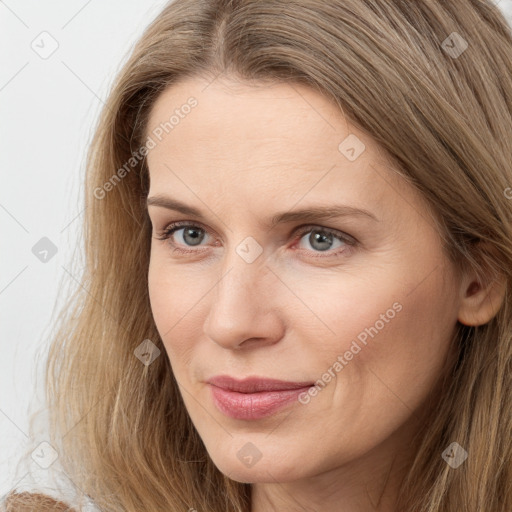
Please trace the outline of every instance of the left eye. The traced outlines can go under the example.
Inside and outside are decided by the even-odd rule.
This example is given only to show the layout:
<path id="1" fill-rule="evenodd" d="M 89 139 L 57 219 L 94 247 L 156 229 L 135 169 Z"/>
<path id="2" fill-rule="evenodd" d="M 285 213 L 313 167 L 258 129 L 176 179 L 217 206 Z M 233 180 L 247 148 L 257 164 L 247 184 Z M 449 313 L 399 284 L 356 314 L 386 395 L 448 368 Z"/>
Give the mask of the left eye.
<path id="1" fill-rule="evenodd" d="M 315 226 L 310 226 L 306 229 L 303 228 L 295 238 L 300 243 L 303 239 L 307 241 L 313 249 L 313 252 L 325 252 L 333 249 L 342 248 L 342 251 L 346 250 L 348 246 L 354 246 L 358 242 L 351 236 L 339 231 Z M 179 223 L 171 223 L 157 239 L 162 240 L 168 240 L 175 251 L 186 253 L 198 252 L 193 249 L 184 249 L 178 245 L 188 247 L 198 247 L 205 238 L 207 231 L 203 228 L 195 224 Z M 172 240 L 172 236 L 181 231 L 179 244 Z M 339 242 L 338 247 L 332 247 L 336 240 Z M 309 234 L 308 238 L 304 237 Z"/>
<path id="2" fill-rule="evenodd" d="M 305 239 L 315 251 L 313 252 L 324 252 L 329 250 L 352 245 L 355 245 L 355 240 L 351 237 L 335 230 L 324 228 L 317 228 L 313 227 L 301 232 L 300 241 Z M 336 240 L 341 243 L 336 247 L 331 247 Z M 307 238 L 304 237 L 309 234 Z"/>

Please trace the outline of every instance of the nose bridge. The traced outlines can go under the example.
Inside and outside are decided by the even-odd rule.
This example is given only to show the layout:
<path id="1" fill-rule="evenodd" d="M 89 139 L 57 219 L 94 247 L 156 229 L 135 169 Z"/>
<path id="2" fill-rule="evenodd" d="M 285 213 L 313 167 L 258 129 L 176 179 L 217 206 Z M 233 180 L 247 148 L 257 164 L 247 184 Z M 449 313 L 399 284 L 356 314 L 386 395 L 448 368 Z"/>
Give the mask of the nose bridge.
<path id="1" fill-rule="evenodd" d="M 236 300 L 239 295 L 247 301 L 252 302 L 257 299 L 258 290 L 265 280 L 265 276 L 268 272 L 264 259 L 263 252 L 263 248 L 252 236 L 247 236 L 238 243 L 229 247 L 226 251 L 222 268 L 222 277 L 219 281 L 217 287 L 217 299 L 228 304 L 232 300 Z M 252 308 L 254 311 L 254 304 Z"/>
<path id="2" fill-rule="evenodd" d="M 265 277 L 269 272 L 264 261 L 262 252 L 255 257 L 254 251 L 256 247 L 252 241 L 244 241 L 237 246 L 230 249 L 228 254 L 225 254 L 220 277 L 214 288 L 210 302 L 210 309 L 204 325 L 205 334 L 214 341 L 224 346 L 233 348 L 250 338 L 267 338 L 272 335 L 272 328 L 273 322 L 270 314 L 269 299 L 272 293 L 269 287 L 269 282 Z"/>
<path id="3" fill-rule="evenodd" d="M 265 270 L 265 264 L 261 255 L 253 260 L 245 258 L 243 250 L 245 249 L 244 244 L 241 244 L 231 249 L 225 257 L 225 261 L 222 267 L 222 277 L 216 286 L 215 295 L 215 299 L 212 307 L 216 307 L 221 309 L 227 313 L 232 309 L 236 309 L 238 317 L 242 315 L 248 320 L 249 314 L 253 315 L 257 313 L 261 303 L 259 299 L 259 291 L 263 285 Z"/>

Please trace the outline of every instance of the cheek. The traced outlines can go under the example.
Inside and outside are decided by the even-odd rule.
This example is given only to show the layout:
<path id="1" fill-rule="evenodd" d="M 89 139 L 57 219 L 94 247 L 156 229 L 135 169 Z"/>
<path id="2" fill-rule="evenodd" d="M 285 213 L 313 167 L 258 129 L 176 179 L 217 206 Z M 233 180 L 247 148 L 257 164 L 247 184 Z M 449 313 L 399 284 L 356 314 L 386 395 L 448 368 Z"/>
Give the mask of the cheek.
<path id="1" fill-rule="evenodd" d="M 175 285 L 175 276 L 165 272 L 163 267 L 159 260 L 152 255 L 149 266 L 148 275 L 148 289 L 151 308 L 154 320 L 161 337 L 171 326 L 168 313 L 175 311 L 176 301 L 176 295 L 171 292 Z"/>
<path id="2" fill-rule="evenodd" d="M 297 301 L 297 308 L 294 312 L 294 322 L 290 324 L 294 330 L 300 331 L 308 336 L 307 344 L 303 348 L 311 351 L 312 361 L 320 362 L 324 357 L 328 357 L 327 361 L 334 362 L 338 356 L 348 351 L 347 358 L 352 361 L 365 359 L 365 353 L 370 352 L 372 343 L 387 337 L 392 325 L 400 322 L 400 318 L 403 313 L 403 285 L 389 267 L 363 271 L 357 270 L 340 272 L 335 276 L 330 273 L 318 274 L 309 278 L 302 277 L 298 280 L 294 280 L 294 294 L 303 300 L 307 307 Z M 291 274 L 287 281 L 292 282 Z"/>
<path id="3" fill-rule="evenodd" d="M 453 283 L 443 281 L 442 266 L 425 279 L 414 269 L 403 266 L 384 269 L 360 279 L 359 275 L 346 276 L 338 281 L 323 280 L 328 284 L 320 288 L 302 281 L 304 288 L 297 292 L 308 298 L 308 304 L 317 314 L 327 329 L 321 328 L 324 335 L 302 348 L 314 370 L 313 378 L 319 379 L 330 389 L 331 399 L 325 405 L 354 403 L 360 409 L 363 404 L 380 409 L 379 403 L 403 407 L 399 402 L 404 402 L 413 407 L 419 405 L 438 377 L 446 360 L 452 333 L 456 326 L 457 309 Z"/>
<path id="4" fill-rule="evenodd" d="M 390 435 L 408 421 L 412 414 L 422 407 L 445 363 L 451 336 L 456 323 L 456 310 L 454 297 L 445 286 L 440 275 L 435 275 L 412 292 L 413 286 L 405 286 L 396 279 L 390 279 L 388 273 L 386 278 L 373 280 L 373 287 L 349 286 L 347 280 L 344 287 L 332 291 L 332 296 L 338 295 L 339 300 L 322 310 L 322 318 L 329 318 L 331 327 L 336 334 L 312 347 L 303 359 L 310 361 L 315 371 L 312 377 L 320 380 L 319 391 L 314 395 L 302 397 L 305 415 L 323 418 L 322 431 L 330 457 L 347 457 L 347 445 L 353 456 L 361 454 L 369 447 Z"/>
<path id="5" fill-rule="evenodd" d="M 183 378 L 185 369 L 197 366 L 198 356 L 196 352 L 198 348 L 197 341 L 204 338 L 204 322 L 210 308 L 210 294 L 219 278 L 211 271 L 203 271 L 195 264 L 186 264 L 182 265 L 170 262 L 165 251 L 159 249 L 152 254 L 148 272 L 148 290 L 152 313 L 155 324 L 164 345 L 174 372 L 179 380 Z"/>
<path id="6" fill-rule="evenodd" d="M 206 291 L 201 288 L 200 281 L 191 276 L 187 276 L 177 268 L 171 267 L 163 255 L 158 254 L 150 259 L 148 275 L 148 289 L 151 308 L 156 327 L 165 346 L 170 356 L 183 353 L 187 348 L 185 344 L 178 341 L 190 339 L 194 332 L 184 337 L 184 329 L 193 329 L 198 327 L 197 322 L 190 321 L 196 309 L 192 306 L 198 303 Z"/>
<path id="7" fill-rule="evenodd" d="M 412 410 L 419 406 L 434 385 L 445 363 L 450 346 L 451 336 L 456 326 L 457 307 L 453 293 L 444 283 L 441 274 L 432 275 L 418 287 L 404 287 L 396 283 L 387 282 L 365 294 L 354 290 L 350 301 L 344 300 L 345 313 L 341 314 L 334 330 L 340 333 L 339 343 L 330 345 L 332 352 L 331 361 L 335 361 L 335 354 L 343 355 L 337 387 L 335 399 L 346 403 L 347 397 L 338 396 L 348 388 L 344 385 L 350 383 L 354 398 L 357 397 L 358 407 L 379 410 L 385 415 L 384 407 L 391 411 L 398 408 Z"/>

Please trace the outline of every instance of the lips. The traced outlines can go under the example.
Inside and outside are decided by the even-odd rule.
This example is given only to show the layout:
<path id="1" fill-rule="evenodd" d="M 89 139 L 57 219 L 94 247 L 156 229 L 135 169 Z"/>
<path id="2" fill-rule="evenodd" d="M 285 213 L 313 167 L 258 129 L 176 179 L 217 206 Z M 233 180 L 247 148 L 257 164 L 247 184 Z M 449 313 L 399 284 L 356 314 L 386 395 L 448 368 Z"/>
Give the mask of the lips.
<path id="1" fill-rule="evenodd" d="M 211 397 L 216 407 L 225 415 L 238 420 L 257 420 L 274 414 L 286 406 L 298 403 L 298 396 L 309 389 L 313 384 L 309 382 L 295 382 L 255 377 L 238 380 L 228 376 L 217 376 L 207 381 L 211 390 Z"/>
<path id="2" fill-rule="evenodd" d="M 300 389 L 306 387 L 313 386 L 313 382 L 297 382 L 277 380 L 258 377 L 254 377 L 238 380 L 229 376 L 217 376 L 206 381 L 210 384 L 229 391 L 234 391 L 240 393 L 255 393 L 265 391 L 282 391 Z"/>

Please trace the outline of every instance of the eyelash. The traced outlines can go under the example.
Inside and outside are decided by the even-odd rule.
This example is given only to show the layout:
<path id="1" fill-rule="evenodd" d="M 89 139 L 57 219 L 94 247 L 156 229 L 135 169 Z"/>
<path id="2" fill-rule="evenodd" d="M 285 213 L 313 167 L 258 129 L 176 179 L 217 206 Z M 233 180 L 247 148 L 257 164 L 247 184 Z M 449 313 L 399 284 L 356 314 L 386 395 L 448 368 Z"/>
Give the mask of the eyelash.
<path id="1" fill-rule="evenodd" d="M 355 238 L 337 230 L 316 225 L 308 225 L 297 229 L 298 233 L 294 236 L 294 240 L 300 241 L 301 238 L 306 234 L 312 231 L 319 231 L 323 233 L 331 234 L 336 238 L 346 244 L 346 247 L 341 248 L 336 252 L 326 251 L 327 256 L 320 255 L 320 251 L 318 256 L 312 256 L 322 258 L 336 256 L 351 250 L 359 243 Z M 208 230 L 197 223 L 192 223 L 188 221 L 176 221 L 167 226 L 160 235 L 156 236 L 156 239 L 164 241 L 168 240 L 170 245 L 174 248 L 173 252 L 177 252 L 183 254 L 189 254 L 201 252 L 199 250 L 193 249 L 183 249 L 171 241 L 171 236 L 181 228 L 188 227 L 199 228 L 208 234 Z"/>

